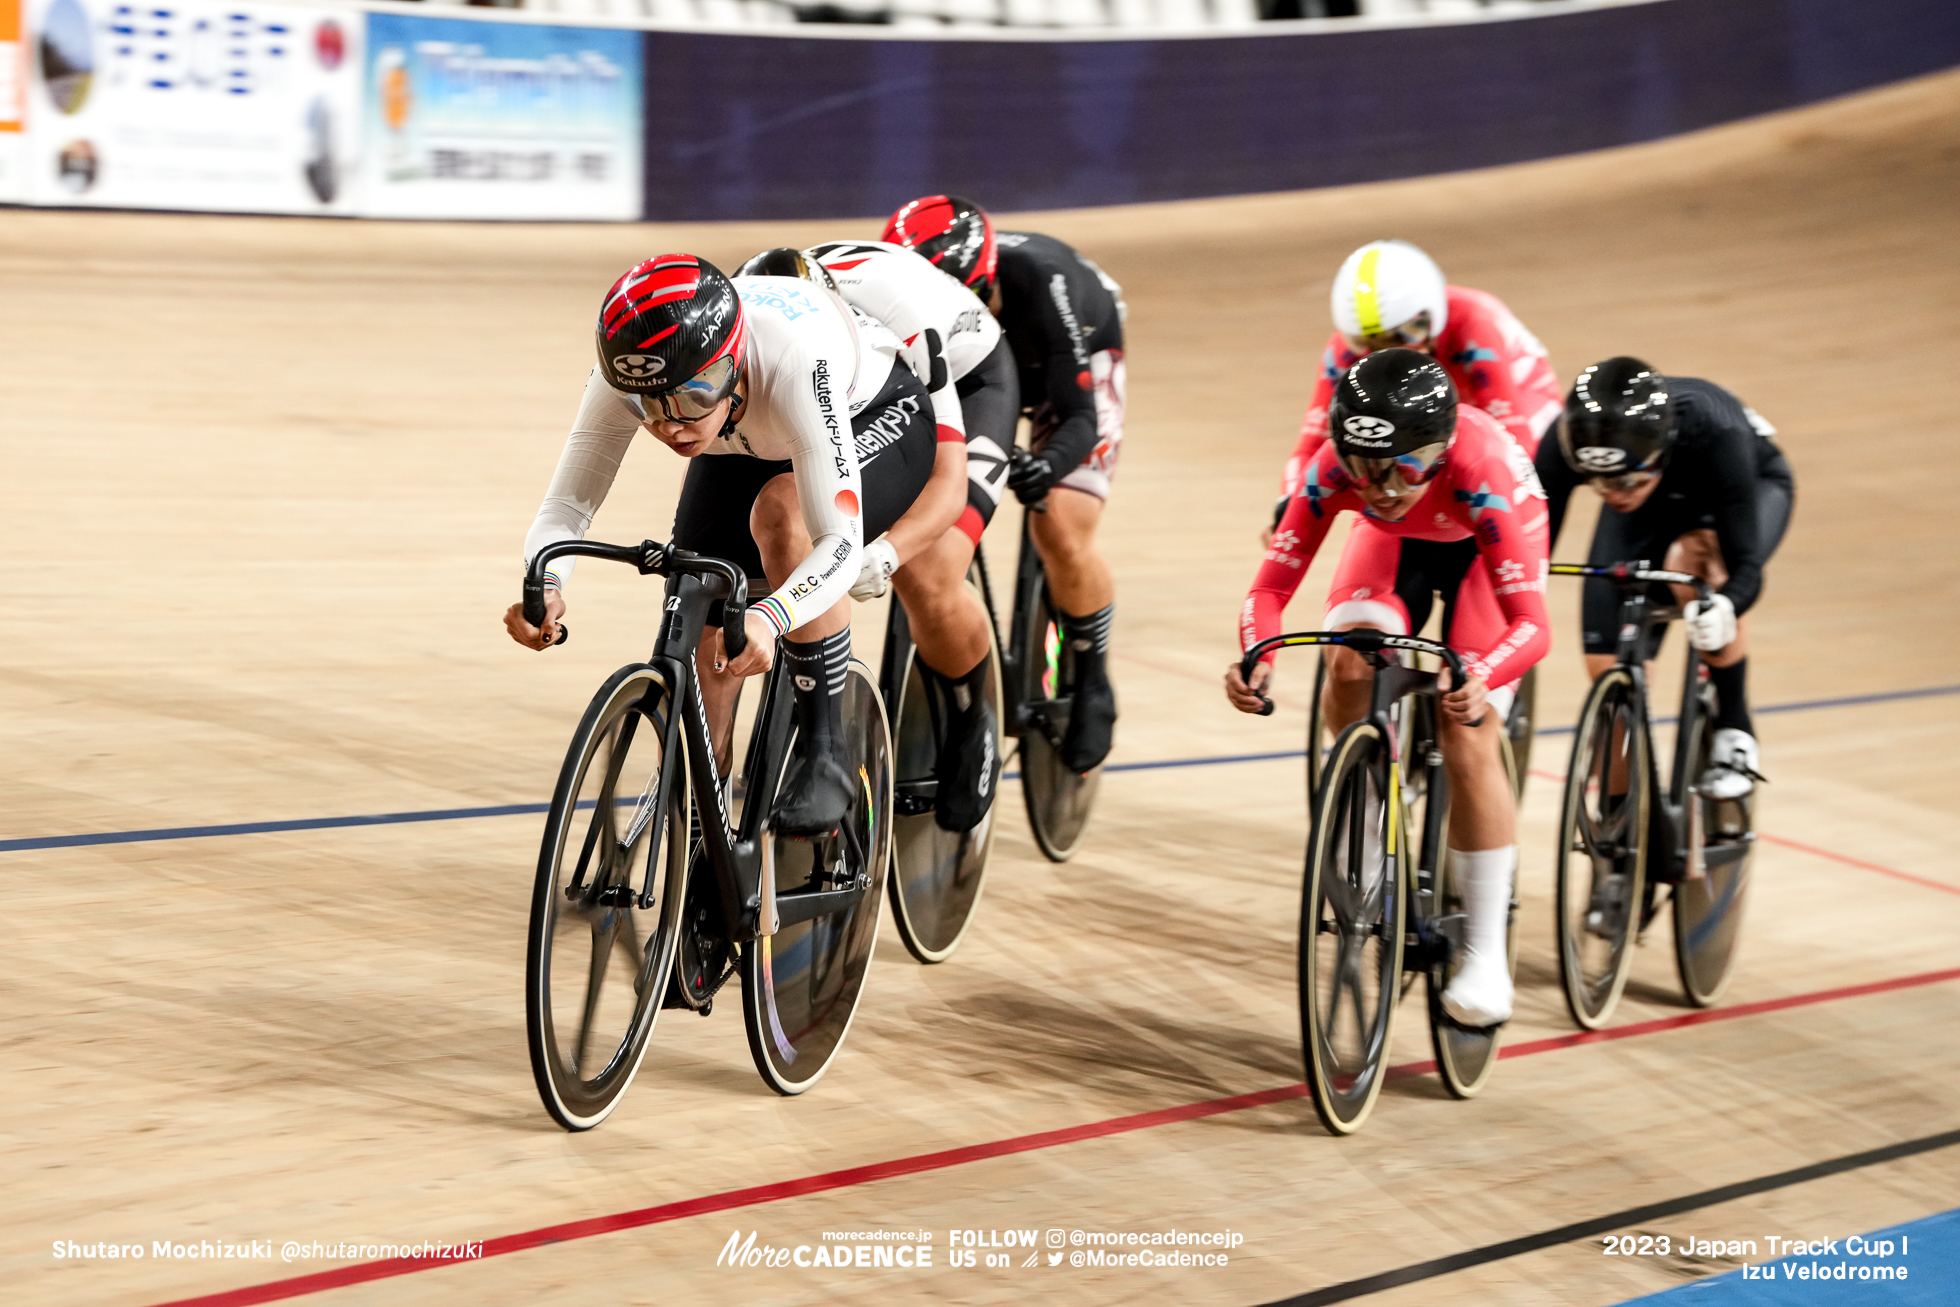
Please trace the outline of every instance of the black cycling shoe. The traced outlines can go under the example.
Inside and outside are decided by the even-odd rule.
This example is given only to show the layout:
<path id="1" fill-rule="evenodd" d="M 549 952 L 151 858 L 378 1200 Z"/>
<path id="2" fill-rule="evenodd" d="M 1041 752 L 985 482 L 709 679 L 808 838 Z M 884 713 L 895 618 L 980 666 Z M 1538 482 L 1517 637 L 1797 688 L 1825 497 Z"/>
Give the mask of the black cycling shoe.
<path id="1" fill-rule="evenodd" d="M 1073 695 L 1068 726 L 1062 742 L 1060 757 L 1064 765 L 1078 774 L 1085 774 L 1102 763 L 1112 748 L 1113 727 L 1117 714 L 1113 689 L 1106 679 L 1098 679 L 1077 686 Z"/>
<path id="2" fill-rule="evenodd" d="M 935 762 L 936 790 L 934 809 L 936 825 L 949 832 L 964 833 L 978 826 L 991 808 L 1001 770 L 995 714 L 983 698 L 968 713 L 952 715 Z"/>
<path id="3" fill-rule="evenodd" d="M 856 791 L 841 743 L 819 752 L 806 754 L 799 748 L 792 753 L 772 815 L 771 826 L 777 836 L 791 838 L 817 838 L 836 832 L 847 813 Z"/>

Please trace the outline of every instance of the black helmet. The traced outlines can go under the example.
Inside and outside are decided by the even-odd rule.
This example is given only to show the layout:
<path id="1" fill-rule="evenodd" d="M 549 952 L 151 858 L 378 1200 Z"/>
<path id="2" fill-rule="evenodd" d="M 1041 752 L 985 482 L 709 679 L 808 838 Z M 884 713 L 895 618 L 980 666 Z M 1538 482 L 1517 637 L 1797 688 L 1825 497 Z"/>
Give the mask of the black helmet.
<path id="1" fill-rule="evenodd" d="M 837 288 L 834 280 L 828 270 L 806 252 L 790 247 L 775 247 L 761 252 L 744 262 L 736 271 L 736 276 L 777 276 L 798 278 L 822 285 L 834 292 Z"/>
<path id="2" fill-rule="evenodd" d="M 745 327 L 740 301 L 731 283 L 714 265 L 688 254 L 665 254 L 640 263 L 617 280 L 604 298 L 596 331 L 600 366 L 607 382 L 616 390 L 641 396 L 647 417 L 687 423 L 707 415 L 733 390 L 742 361 Z"/>
<path id="3" fill-rule="evenodd" d="M 1406 487 L 1425 484 L 1439 471 L 1455 430 L 1458 400 L 1455 386 L 1443 367 L 1425 354 L 1401 347 L 1372 352 L 1348 368 L 1337 384 L 1328 412 L 1329 431 L 1344 469 L 1359 482 L 1382 485 L 1397 473 Z"/>
<path id="4" fill-rule="evenodd" d="M 929 195 L 911 201 L 893 213 L 880 236 L 883 241 L 912 249 L 963 284 L 984 301 L 990 298 L 996 273 L 997 251 L 992 224 L 986 212 L 972 201 L 953 195 Z"/>
<path id="5" fill-rule="evenodd" d="M 1655 471 L 1663 464 L 1674 440 L 1675 428 L 1666 379 L 1641 360 L 1625 356 L 1606 359 L 1587 368 L 1577 378 L 1567 398 L 1559 433 L 1560 446 L 1567 463 L 1584 478 L 1608 477 Z"/>

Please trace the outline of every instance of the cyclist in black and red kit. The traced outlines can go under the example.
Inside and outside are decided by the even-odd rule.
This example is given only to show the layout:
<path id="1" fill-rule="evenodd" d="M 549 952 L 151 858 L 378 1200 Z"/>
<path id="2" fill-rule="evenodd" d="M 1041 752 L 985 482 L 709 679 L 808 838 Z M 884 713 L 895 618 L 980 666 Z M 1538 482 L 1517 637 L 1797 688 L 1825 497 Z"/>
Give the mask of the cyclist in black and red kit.
<path id="1" fill-rule="evenodd" d="M 914 200 L 895 212 L 880 238 L 915 250 L 974 291 L 998 318 L 1017 362 L 1023 410 L 1030 419 L 1032 457 L 1017 463 L 1007 483 L 1024 505 L 1046 500 L 1046 512 L 1030 518 L 1030 534 L 1044 566 L 1049 594 L 1075 656 L 1074 706 L 1060 754 L 1065 765 L 1084 773 L 1101 763 L 1110 750 L 1117 708 L 1105 665 L 1114 598 L 1113 577 L 1094 540 L 1122 440 L 1125 386 L 1120 288 L 1094 265 L 1060 240 L 1036 233 L 995 232 L 984 209 L 957 196 L 933 195 Z"/>
<path id="2" fill-rule="evenodd" d="M 1707 665 L 1718 697 L 1711 768 L 1697 783 L 1716 799 L 1740 799 L 1762 777 L 1746 694 L 1747 631 L 1741 619 L 1761 595 L 1765 566 L 1789 526 L 1795 486 L 1788 462 L 1772 440 L 1775 429 L 1728 390 L 1705 380 L 1661 375 L 1641 360 L 1618 356 L 1587 367 L 1574 384 L 1555 434 L 1548 431 L 1537 450 L 1536 469 L 1548 497 L 1551 539 L 1555 545 L 1570 494 L 1584 481 L 1604 500 L 1588 561 L 1597 565 L 1643 558 L 1705 579 L 1716 591 L 1706 604 L 1681 589 L 1687 633 Z M 1619 598 L 1609 581 L 1587 579 L 1582 601 L 1583 643 L 1588 673 L 1595 678 L 1614 663 Z"/>

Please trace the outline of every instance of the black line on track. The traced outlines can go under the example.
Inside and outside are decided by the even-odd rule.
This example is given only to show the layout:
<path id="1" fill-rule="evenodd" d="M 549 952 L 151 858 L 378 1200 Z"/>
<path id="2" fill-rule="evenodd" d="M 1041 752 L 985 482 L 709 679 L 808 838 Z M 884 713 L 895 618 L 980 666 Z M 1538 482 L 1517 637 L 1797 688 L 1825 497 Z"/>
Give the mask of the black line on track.
<path id="1" fill-rule="evenodd" d="M 1311 1307 L 1350 1300 L 1497 1261 L 1741 1198 L 1960 1144 L 1960 1128 L 1647 1205 L 1368 1276 L 1267 1303 L 1261 1307 Z"/>

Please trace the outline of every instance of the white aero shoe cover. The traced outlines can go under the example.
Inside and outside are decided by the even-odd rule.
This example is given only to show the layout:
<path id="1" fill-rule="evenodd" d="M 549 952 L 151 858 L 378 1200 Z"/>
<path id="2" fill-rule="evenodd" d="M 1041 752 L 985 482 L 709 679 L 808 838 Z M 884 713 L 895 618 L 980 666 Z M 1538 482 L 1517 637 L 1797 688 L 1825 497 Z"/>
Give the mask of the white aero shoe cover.
<path id="1" fill-rule="evenodd" d="M 1451 1017 L 1466 1026 L 1482 1028 L 1501 1024 L 1512 1016 L 1513 992 L 1506 947 L 1516 845 L 1468 853 L 1449 849 L 1450 868 L 1465 906 L 1467 947 L 1464 963 L 1445 991 L 1442 1004 Z"/>

